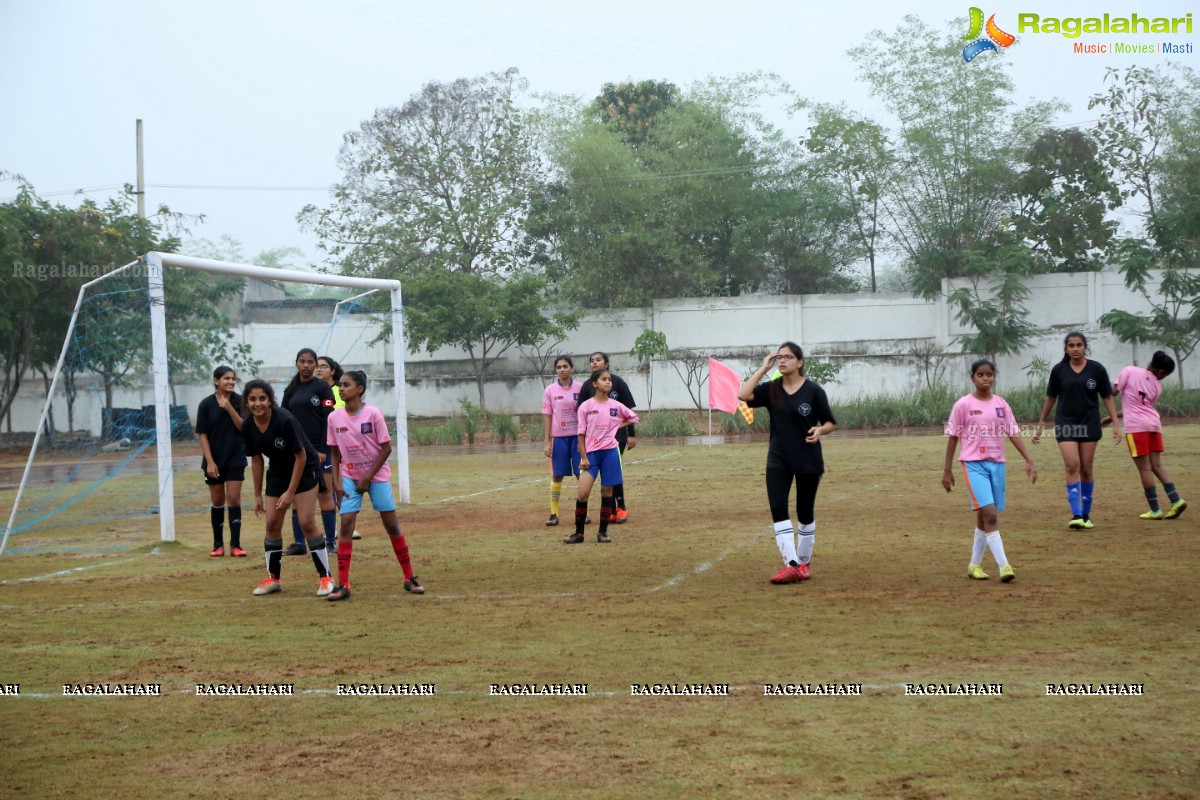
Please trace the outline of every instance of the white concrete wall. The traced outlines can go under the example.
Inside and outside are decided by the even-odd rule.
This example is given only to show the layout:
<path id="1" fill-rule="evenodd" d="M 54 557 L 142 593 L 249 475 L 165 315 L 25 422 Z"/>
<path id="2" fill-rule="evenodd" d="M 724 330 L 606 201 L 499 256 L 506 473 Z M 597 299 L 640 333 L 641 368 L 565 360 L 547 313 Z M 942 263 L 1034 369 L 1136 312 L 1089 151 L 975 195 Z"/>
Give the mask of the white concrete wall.
<path id="1" fill-rule="evenodd" d="M 587 355 L 598 349 L 610 353 L 613 367 L 629 384 L 641 408 L 649 406 L 648 388 L 653 380 L 653 408 L 695 408 L 681 379 L 669 362 L 657 359 L 645 371 L 629 353 L 637 337 L 648 327 L 665 334 L 669 347 L 715 356 L 746 374 L 783 340 L 797 340 L 809 357 L 841 364 L 838 382 L 828 387 L 832 398 L 913 391 L 925 384 L 922 359 L 912 351 L 932 349 L 944 358 L 946 380 L 969 388 L 965 371 L 971 359 L 962 355 L 956 337 L 969 333 L 943 300 L 925 301 L 903 293 L 838 295 L 764 296 L 656 301 L 651 308 L 587 312 L 557 351 L 574 356 L 577 375 L 587 374 Z M 1000 386 L 1027 384 L 1025 368 L 1036 356 L 1053 363 L 1062 357 L 1062 339 L 1068 330 L 1081 329 L 1090 339 L 1093 358 L 1106 365 L 1112 376 L 1129 363 L 1146 363 L 1155 347 L 1125 345 L 1099 329 L 1098 316 L 1114 308 L 1143 313 L 1150 307 L 1144 298 L 1127 290 L 1117 272 L 1040 275 L 1028 280 L 1030 320 L 1042 331 L 1023 354 L 999 359 Z M 329 336 L 329 323 L 274 324 L 248 323 L 234 331 L 238 341 L 251 344 L 254 358 L 265 362 L 260 374 L 281 391 L 292 375 L 295 352 L 306 345 L 338 358 L 346 369 L 362 369 L 369 375 L 368 400 L 390 412 L 395 405 L 389 349 L 369 343 L 378 332 L 369 317 L 356 315 L 345 319 Z M 461 397 L 477 403 L 478 395 L 468 355 L 452 347 L 409 353 L 406 358 L 408 413 L 413 416 L 443 416 L 458 410 Z M 494 365 L 486 390 L 488 407 L 523 414 L 538 414 L 542 390 L 553 378 L 551 361 L 544 375 L 535 375 L 531 357 L 514 349 Z M 11 414 L 13 431 L 32 431 L 45 400 L 40 379 L 27 378 Z M 98 382 L 89 378 L 76 406 L 76 429 L 99 431 L 101 397 Z M 114 404 L 120 408 L 152 403 L 148 382 L 118 390 Z M 199 400 L 212 390 L 206 385 L 176 387 L 178 401 L 194 412 Z M 1200 386 L 1200 359 L 1184 364 L 1188 387 Z M 55 403 L 56 425 L 66 430 L 65 403 Z M 946 295 L 957 286 L 945 285 Z"/>

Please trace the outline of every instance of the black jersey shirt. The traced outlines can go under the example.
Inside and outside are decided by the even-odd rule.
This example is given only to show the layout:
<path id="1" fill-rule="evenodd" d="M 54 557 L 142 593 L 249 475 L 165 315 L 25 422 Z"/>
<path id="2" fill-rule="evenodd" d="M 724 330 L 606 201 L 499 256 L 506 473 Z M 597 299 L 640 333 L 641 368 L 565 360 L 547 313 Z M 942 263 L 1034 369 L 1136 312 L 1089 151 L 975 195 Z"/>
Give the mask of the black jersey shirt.
<path id="1" fill-rule="evenodd" d="M 1052 367 L 1046 392 L 1047 396 L 1058 398 L 1055 414 L 1056 427 L 1067 425 L 1087 425 L 1098 430 L 1100 421 L 1099 406 L 1100 398 L 1112 397 L 1112 388 L 1106 368 L 1097 361 L 1087 360 L 1082 370 L 1077 374 L 1068 362 L 1061 362 Z"/>
<path id="2" fill-rule="evenodd" d="M 196 433 L 207 435 L 213 458 L 219 470 L 223 473 L 226 468 L 246 467 L 246 453 L 241 433 L 234 424 L 227 410 L 220 407 L 214 394 L 205 398 L 200 402 L 197 413 Z M 242 397 L 234 392 L 228 400 L 239 413 L 242 406 Z M 206 460 L 202 457 L 201 470 L 207 470 Z"/>
<path id="3" fill-rule="evenodd" d="M 771 388 L 774 381 L 758 384 L 747 406 L 767 408 L 770 414 L 770 440 L 767 459 L 767 468 L 786 469 L 799 474 L 819 474 L 824 472 L 823 456 L 820 442 L 811 445 L 805 441 L 811 428 L 828 422 L 836 424 L 824 388 L 807 378 L 794 393 L 789 395 L 780 384 L 778 388 L 778 403 L 771 403 Z"/>
<path id="4" fill-rule="evenodd" d="M 265 430 L 260 430 L 252 415 L 243 419 L 242 434 L 246 452 L 250 456 L 261 455 L 269 461 L 269 472 L 290 478 L 297 452 L 304 450 L 307 469 L 319 469 L 319 457 L 314 447 L 304 433 L 295 416 L 283 408 L 272 408 L 271 418 Z"/>
<path id="5" fill-rule="evenodd" d="M 334 409 L 335 400 L 331 387 L 322 380 L 314 378 L 306 382 L 299 382 L 295 388 L 283 395 L 282 406 L 295 416 L 309 441 L 322 453 L 328 453 L 327 436 L 327 419 Z"/>

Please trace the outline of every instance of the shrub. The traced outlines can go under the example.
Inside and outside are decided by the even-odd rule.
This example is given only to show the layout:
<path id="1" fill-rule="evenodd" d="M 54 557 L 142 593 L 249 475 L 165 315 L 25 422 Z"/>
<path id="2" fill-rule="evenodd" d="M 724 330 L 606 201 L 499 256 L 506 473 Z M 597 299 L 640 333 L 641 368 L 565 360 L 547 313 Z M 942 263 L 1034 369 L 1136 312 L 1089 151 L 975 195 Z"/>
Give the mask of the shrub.
<path id="1" fill-rule="evenodd" d="M 514 415 L 509 412 L 502 410 L 495 413 L 491 416 L 493 430 L 497 437 L 499 443 L 503 443 L 509 440 L 517 442 L 520 430 L 520 425 Z"/>
<path id="2" fill-rule="evenodd" d="M 693 435 L 692 427 L 687 414 L 682 411 L 657 411 L 649 416 L 647 421 L 639 423 L 640 433 L 647 436 L 656 437 L 680 437 Z"/>

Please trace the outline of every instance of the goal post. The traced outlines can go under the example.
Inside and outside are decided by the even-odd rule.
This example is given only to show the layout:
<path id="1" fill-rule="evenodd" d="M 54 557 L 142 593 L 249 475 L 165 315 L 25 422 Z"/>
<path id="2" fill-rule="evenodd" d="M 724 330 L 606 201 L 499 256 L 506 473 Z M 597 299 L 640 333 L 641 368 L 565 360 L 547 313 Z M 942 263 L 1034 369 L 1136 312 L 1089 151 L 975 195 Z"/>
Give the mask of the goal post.
<path id="1" fill-rule="evenodd" d="M 176 515 L 196 513 L 201 502 L 187 483 L 183 507 L 177 507 L 174 471 L 182 468 L 173 451 L 173 437 L 190 438 L 189 424 L 173 401 L 182 388 L 194 399 L 200 384 L 190 383 L 207 358 L 186 346 L 172 353 L 181 340 L 171 321 L 174 270 L 208 273 L 215 286 L 238 279 L 267 282 L 253 301 L 240 295 L 245 308 L 263 308 L 267 318 L 247 316 L 221 336 L 231 336 L 241 324 L 242 346 L 270 351 L 265 357 L 279 380 L 296 339 L 316 335 L 331 358 L 365 355 L 377 370 L 391 359 L 395 408 L 380 407 L 395 419 L 394 482 L 400 503 L 411 503 L 406 405 L 402 295 L 400 281 L 280 269 L 151 251 L 143 257 L 81 286 L 54 373 L 47 383 L 45 403 L 26 404 L 24 429 L 33 431 L 33 442 L 0 545 L 0 554 L 6 553 L 12 534 L 32 535 L 41 544 L 48 526 L 95 529 L 97 498 L 114 512 L 101 523 L 119 520 L 108 527 L 126 545 L 138 530 L 152 535 L 152 527 L 118 521 L 159 516 L 158 537 L 163 543 L 176 540 Z M 360 292 L 334 304 L 334 317 L 323 337 L 313 329 L 315 304 Z M 124 503 L 125 486 L 138 474 L 145 474 L 142 501 Z M 391 307 L 385 311 L 361 299 L 372 292 L 387 292 Z M 309 284 L 309 295 L 284 294 L 279 284 Z M 368 332 L 389 323 L 390 336 L 363 341 Z M 98 479 L 92 486 L 68 492 L 66 487 L 87 484 L 86 474 Z M 156 457 L 137 456 L 152 443 Z M 29 428 L 38 406 L 42 409 L 36 428 Z M 68 419 L 65 433 L 60 425 L 64 409 Z M 264 364 L 247 355 L 244 363 Z M 146 270 L 144 283 L 136 269 Z M 257 338 L 265 329 L 268 339 Z"/>

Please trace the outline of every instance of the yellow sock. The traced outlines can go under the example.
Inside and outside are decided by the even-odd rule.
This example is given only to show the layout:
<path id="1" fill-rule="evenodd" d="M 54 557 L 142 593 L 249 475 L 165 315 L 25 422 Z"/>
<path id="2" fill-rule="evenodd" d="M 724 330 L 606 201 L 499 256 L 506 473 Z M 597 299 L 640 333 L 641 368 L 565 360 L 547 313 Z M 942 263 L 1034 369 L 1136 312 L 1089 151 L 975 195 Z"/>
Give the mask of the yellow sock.
<path id="1" fill-rule="evenodd" d="M 552 516 L 557 516 L 559 512 L 559 508 L 562 485 L 562 480 L 551 482 L 551 495 L 550 512 Z"/>

